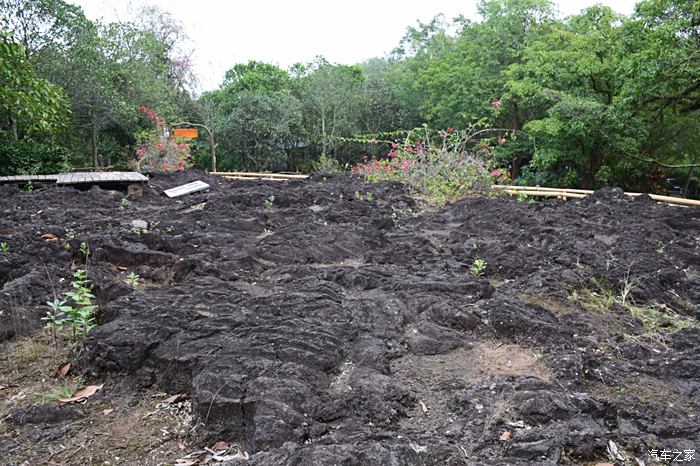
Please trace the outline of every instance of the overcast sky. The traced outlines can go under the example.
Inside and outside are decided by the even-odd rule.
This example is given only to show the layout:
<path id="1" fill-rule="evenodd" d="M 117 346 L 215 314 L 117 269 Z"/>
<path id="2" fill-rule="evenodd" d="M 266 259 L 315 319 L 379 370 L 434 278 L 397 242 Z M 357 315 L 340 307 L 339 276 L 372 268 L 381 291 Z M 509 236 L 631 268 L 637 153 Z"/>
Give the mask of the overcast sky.
<path id="1" fill-rule="evenodd" d="M 191 58 L 202 89 L 207 90 L 217 87 L 223 79 L 225 71 L 237 63 L 254 59 L 287 67 L 294 63 L 311 61 L 316 55 L 322 55 L 332 62 L 354 64 L 375 56 L 382 56 L 397 46 L 407 26 L 415 25 L 417 20 L 426 22 L 441 12 L 449 19 L 460 14 L 477 20 L 476 10 L 477 0 L 357 0 L 350 1 L 316 0 L 256 0 L 252 1 L 216 0 L 69 0 L 83 8 L 89 19 L 133 21 L 133 14 L 141 3 L 151 4 L 169 12 L 183 24 L 191 42 L 185 47 L 193 52 Z M 633 12 L 635 0 L 558 0 L 559 10 L 562 15 L 571 15 L 590 5 L 601 3 L 611 6 L 618 12 L 629 15 Z"/>

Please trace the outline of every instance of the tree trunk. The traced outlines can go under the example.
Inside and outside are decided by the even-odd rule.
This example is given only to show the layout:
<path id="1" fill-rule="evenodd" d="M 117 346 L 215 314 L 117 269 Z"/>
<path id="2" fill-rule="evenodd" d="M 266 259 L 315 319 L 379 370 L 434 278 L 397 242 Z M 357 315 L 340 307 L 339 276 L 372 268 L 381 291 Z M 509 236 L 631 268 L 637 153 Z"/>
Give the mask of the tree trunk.
<path id="1" fill-rule="evenodd" d="M 15 141 L 19 140 L 18 139 L 18 126 L 17 119 L 13 118 L 11 118 L 11 131 Z"/>
<path id="2" fill-rule="evenodd" d="M 693 172 L 695 167 L 690 167 L 684 187 L 683 192 L 683 197 L 687 198 L 688 196 L 688 191 Z"/>
<path id="3" fill-rule="evenodd" d="M 519 178 L 520 168 L 522 163 L 523 157 L 519 155 L 512 158 L 511 163 L 512 163 L 511 170 L 511 180 L 515 180 L 518 176 Z"/>
<path id="4" fill-rule="evenodd" d="M 97 151 L 97 138 L 98 136 L 97 127 L 95 123 L 92 124 L 91 139 L 91 145 L 92 161 L 94 170 L 97 171 L 99 170 L 99 167 Z"/>
<path id="5" fill-rule="evenodd" d="M 216 148 L 215 139 L 215 131 L 213 125 L 210 131 L 209 132 L 209 136 L 211 151 L 211 168 L 212 172 L 216 172 L 217 170 Z"/>
<path id="6" fill-rule="evenodd" d="M 326 158 L 326 131 L 325 112 L 321 117 L 322 137 L 322 157 Z"/>

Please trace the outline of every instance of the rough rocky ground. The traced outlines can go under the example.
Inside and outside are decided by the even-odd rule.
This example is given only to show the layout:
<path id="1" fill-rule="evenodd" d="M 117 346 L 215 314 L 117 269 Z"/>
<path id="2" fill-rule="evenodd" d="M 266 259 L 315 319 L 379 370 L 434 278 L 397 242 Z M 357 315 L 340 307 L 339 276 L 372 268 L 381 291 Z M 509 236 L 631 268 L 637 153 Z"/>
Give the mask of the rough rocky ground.
<path id="1" fill-rule="evenodd" d="M 581 201 L 520 202 L 506 197 L 470 197 L 438 209 L 422 207 L 396 184 L 368 184 L 347 175 L 318 175 L 309 181 L 276 182 L 228 181 L 194 171 L 152 178 L 143 197 L 120 209 L 122 193 L 55 188 L 27 193 L 0 185 L 0 239 L 10 246 L 0 257 L 0 336 L 7 355 L 15 355 L 18 344 L 40 331 L 47 300 L 66 289 L 71 270 L 81 264 L 80 241 L 90 244 L 89 272 L 100 306 L 99 325 L 72 355 L 71 375 L 105 387 L 84 405 L 64 407 L 17 396 L 17 372 L 25 378 L 35 362 L 10 372 L 8 356 L 0 373 L 1 454 L 10 464 L 81 463 L 87 453 L 55 453 L 80 435 L 93 460 L 106 461 L 105 444 L 89 440 L 104 406 L 117 406 L 115 425 L 133 426 L 123 419 L 142 408 L 153 392 L 188 394 L 194 419 L 185 436 L 152 434 L 147 446 L 133 447 L 108 464 L 173 464 L 176 458 L 221 440 L 247 453 L 248 459 L 229 459 L 228 464 L 354 465 L 581 464 L 639 459 L 651 465 L 648 449 L 700 450 L 700 357 L 700 210 L 655 204 L 646 195 L 632 200 L 615 190 L 603 190 Z M 174 199 L 165 198 L 161 191 L 196 179 L 211 183 L 211 191 Z M 481 277 L 469 272 L 477 257 L 488 263 Z M 131 271 L 144 278 L 136 289 L 126 282 Z M 609 455 L 610 440 L 620 450 L 614 459 Z M 145 229 L 131 226 L 135 219 L 149 223 Z M 177 413 L 163 422 L 177 425 Z M 59 239 L 42 239 L 47 232 Z"/>

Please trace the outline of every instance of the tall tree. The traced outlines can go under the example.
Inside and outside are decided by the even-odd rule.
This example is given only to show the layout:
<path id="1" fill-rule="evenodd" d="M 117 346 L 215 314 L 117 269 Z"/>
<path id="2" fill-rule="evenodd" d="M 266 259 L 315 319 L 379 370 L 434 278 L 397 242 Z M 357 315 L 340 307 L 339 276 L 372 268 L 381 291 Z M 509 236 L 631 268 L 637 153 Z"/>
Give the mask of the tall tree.
<path id="1" fill-rule="evenodd" d="M 330 63 L 322 57 L 318 57 L 315 61 L 306 66 L 301 77 L 299 87 L 300 98 L 306 110 L 306 125 L 313 142 L 320 146 L 322 156 L 326 157 L 335 144 L 338 136 L 351 134 L 356 128 L 356 124 L 359 107 L 359 102 L 354 98 L 360 93 L 364 78 L 361 68 L 356 66 L 334 65 Z"/>

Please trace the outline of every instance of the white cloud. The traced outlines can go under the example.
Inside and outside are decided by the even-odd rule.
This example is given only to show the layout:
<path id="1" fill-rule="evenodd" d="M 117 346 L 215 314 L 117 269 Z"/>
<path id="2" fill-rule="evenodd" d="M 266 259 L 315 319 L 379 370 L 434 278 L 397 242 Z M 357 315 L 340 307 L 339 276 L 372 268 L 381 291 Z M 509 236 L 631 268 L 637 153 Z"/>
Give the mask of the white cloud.
<path id="1" fill-rule="evenodd" d="M 361 0 L 347 1 L 295 0 L 220 1 L 212 0 L 150 0 L 145 3 L 156 5 L 182 22 L 191 41 L 190 48 L 194 50 L 192 61 L 204 89 L 214 88 L 222 81 L 225 71 L 237 63 L 255 59 L 287 67 L 296 62 L 307 62 L 317 55 L 322 55 L 333 62 L 352 64 L 374 56 L 381 56 L 397 46 L 407 26 L 415 25 L 418 18 L 425 23 L 440 12 L 450 19 L 460 14 L 472 18 L 476 17 L 476 1 L 440 0 Z M 108 0 L 71 0 L 82 7 L 90 19 L 101 18 L 106 21 L 127 20 L 132 18 L 138 2 L 116 2 Z M 562 14 L 569 15 L 597 2 L 593 0 L 562 0 L 557 3 Z M 599 2 L 610 6 L 620 13 L 629 14 L 633 11 L 635 0 L 608 0 Z"/>

